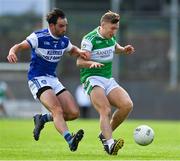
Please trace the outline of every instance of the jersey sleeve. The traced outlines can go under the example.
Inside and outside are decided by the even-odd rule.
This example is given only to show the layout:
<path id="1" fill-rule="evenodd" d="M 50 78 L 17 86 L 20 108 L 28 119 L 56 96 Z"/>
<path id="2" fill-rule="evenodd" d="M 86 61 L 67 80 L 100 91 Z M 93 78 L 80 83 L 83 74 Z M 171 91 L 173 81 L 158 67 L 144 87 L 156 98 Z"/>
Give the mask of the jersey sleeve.
<path id="1" fill-rule="evenodd" d="M 66 52 L 69 52 L 73 47 L 72 43 L 71 43 L 69 39 L 68 45 L 66 49 Z"/>
<path id="2" fill-rule="evenodd" d="M 83 39 L 81 43 L 81 49 L 83 50 L 92 51 L 93 46 L 91 42 L 92 41 L 86 40 L 88 39 Z"/>
<path id="3" fill-rule="evenodd" d="M 38 39 L 35 33 L 33 33 L 27 37 L 26 40 L 30 45 L 32 48 L 36 48 L 38 45 Z"/>

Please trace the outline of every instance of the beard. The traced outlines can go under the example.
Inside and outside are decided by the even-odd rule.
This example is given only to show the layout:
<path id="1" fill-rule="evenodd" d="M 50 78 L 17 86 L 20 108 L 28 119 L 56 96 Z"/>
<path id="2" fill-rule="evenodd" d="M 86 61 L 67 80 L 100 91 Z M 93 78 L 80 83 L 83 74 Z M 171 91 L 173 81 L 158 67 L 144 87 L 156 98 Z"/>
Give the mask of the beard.
<path id="1" fill-rule="evenodd" d="M 59 37 L 64 36 L 66 32 L 65 31 L 63 32 L 57 32 L 56 30 L 55 35 L 57 37 Z"/>
<path id="2" fill-rule="evenodd" d="M 65 35 L 65 33 L 59 33 L 55 35 L 58 37 L 60 37 Z"/>

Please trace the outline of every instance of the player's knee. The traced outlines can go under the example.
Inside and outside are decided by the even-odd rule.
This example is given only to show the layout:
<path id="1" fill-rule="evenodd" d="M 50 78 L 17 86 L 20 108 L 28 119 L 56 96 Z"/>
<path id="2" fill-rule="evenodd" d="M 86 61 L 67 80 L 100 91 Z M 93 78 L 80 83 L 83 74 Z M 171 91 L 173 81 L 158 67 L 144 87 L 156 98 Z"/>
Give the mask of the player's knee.
<path id="1" fill-rule="evenodd" d="M 67 121 L 78 119 L 76 118 L 80 117 L 80 112 L 78 108 L 74 108 L 74 109 L 69 110 L 71 111 L 67 111 L 69 112 L 64 114 L 66 120 L 69 120 Z"/>
<path id="2" fill-rule="evenodd" d="M 61 107 L 57 106 L 58 107 L 54 107 L 51 111 L 51 112 L 53 116 L 54 117 L 58 115 L 63 115 L 63 111 Z"/>
<path id="3" fill-rule="evenodd" d="M 104 106 L 104 108 L 101 108 L 99 111 L 100 115 L 109 116 L 110 116 L 111 112 L 111 108 L 107 106 Z"/>
<path id="4" fill-rule="evenodd" d="M 131 99 L 129 99 L 125 101 L 124 106 L 128 112 L 132 111 L 133 107 L 133 103 Z"/>
<path id="5" fill-rule="evenodd" d="M 71 117 L 70 115 L 71 119 L 72 120 L 77 119 L 80 115 L 80 111 L 77 109 L 73 110 L 71 113 Z"/>

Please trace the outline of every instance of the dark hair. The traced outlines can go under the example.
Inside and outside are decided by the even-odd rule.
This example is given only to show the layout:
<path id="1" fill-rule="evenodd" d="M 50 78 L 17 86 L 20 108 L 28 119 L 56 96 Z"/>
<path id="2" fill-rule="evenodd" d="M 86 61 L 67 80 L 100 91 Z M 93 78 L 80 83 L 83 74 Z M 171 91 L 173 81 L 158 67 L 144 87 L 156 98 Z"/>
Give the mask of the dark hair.
<path id="1" fill-rule="evenodd" d="M 114 24 L 118 23 L 120 19 L 120 15 L 114 12 L 110 11 L 107 12 L 102 16 L 100 21 L 101 23 L 104 22 L 109 22 L 113 24 Z"/>
<path id="2" fill-rule="evenodd" d="M 54 9 L 50 12 L 47 14 L 46 19 L 49 25 L 50 24 L 52 23 L 55 24 L 57 23 L 57 20 L 59 17 L 63 19 L 66 17 L 63 11 L 57 8 Z"/>

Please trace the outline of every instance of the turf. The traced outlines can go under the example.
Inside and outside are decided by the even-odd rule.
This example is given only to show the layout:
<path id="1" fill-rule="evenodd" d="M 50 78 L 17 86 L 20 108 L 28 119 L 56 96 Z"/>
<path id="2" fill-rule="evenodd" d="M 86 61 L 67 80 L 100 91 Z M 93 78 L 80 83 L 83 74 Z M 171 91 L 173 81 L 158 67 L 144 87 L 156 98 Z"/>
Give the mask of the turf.
<path id="1" fill-rule="evenodd" d="M 39 141 L 34 141 L 32 136 L 33 122 L 32 120 L 4 119 L 0 119 L 0 160 L 180 160 L 180 121 L 162 121 L 140 120 L 129 120 L 124 122 L 113 134 L 114 138 L 122 137 L 125 141 L 125 145 L 122 150 L 120 150 L 117 156 L 110 156 L 105 153 L 100 142 L 97 137 L 99 133 L 99 125 L 98 120 L 79 120 L 68 122 L 68 124 L 70 131 L 75 132 L 81 128 L 85 130 L 85 135 L 76 152 L 71 152 L 68 147 L 62 136 L 58 134 L 53 125 L 53 123 L 48 123 L 43 130 Z M 150 126 L 154 129 L 155 133 L 155 138 L 152 144 L 145 146 L 141 146 L 136 144 L 133 139 L 133 131 L 135 127 L 142 124 L 146 124 Z"/>

